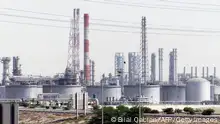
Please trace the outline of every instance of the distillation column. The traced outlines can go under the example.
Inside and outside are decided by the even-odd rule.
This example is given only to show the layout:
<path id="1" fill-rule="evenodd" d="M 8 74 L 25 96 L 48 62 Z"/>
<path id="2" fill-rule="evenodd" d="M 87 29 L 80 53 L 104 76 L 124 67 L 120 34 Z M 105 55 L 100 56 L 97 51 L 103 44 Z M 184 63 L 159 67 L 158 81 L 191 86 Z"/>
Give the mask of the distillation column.
<path id="1" fill-rule="evenodd" d="M 157 54 L 153 53 L 151 55 L 151 78 L 152 82 L 155 82 L 156 80 L 156 55 Z"/>
<path id="2" fill-rule="evenodd" d="M 159 50 L 159 58 L 158 56 L 159 62 L 159 82 L 162 82 L 163 80 L 163 48 L 159 48 L 158 52 Z"/>
<path id="3" fill-rule="evenodd" d="M 3 57 L 2 59 L 1 57 L 1 61 L 3 64 L 3 70 L 2 81 L 2 85 L 5 85 L 10 82 L 9 77 L 9 64 L 11 60 L 9 57 Z"/>
<path id="4" fill-rule="evenodd" d="M 13 57 L 13 73 L 12 71 L 14 77 L 15 76 L 21 76 L 22 75 L 21 72 L 21 65 L 19 63 L 19 59 L 21 59 L 17 56 L 15 57 Z"/>

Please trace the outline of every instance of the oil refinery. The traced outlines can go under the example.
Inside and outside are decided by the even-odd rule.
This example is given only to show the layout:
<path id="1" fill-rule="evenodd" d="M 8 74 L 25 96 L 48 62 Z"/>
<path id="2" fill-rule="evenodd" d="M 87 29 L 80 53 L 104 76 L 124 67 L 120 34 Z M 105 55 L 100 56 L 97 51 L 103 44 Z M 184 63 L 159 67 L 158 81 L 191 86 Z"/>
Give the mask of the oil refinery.
<path id="1" fill-rule="evenodd" d="M 198 67 L 191 67 L 188 73 L 185 66 L 182 72 L 178 72 L 178 53 L 177 48 L 173 48 L 170 52 L 169 57 L 169 74 L 168 81 L 164 80 L 163 72 L 164 48 L 158 48 L 158 52 L 151 53 L 149 62 L 148 55 L 148 46 L 146 26 L 146 17 L 142 17 L 141 22 L 142 27 L 141 38 L 141 47 L 140 51 L 130 52 L 128 54 L 128 61 L 125 60 L 125 54 L 121 52 L 116 52 L 114 60 L 115 64 L 114 70 L 114 74 L 109 73 L 107 77 L 104 73 L 99 81 L 95 81 L 95 61 L 90 58 L 89 35 L 89 14 L 84 14 L 84 50 L 83 54 L 84 58 L 83 65 L 84 69 L 80 69 L 80 63 L 81 63 L 79 50 L 81 42 L 79 37 L 80 29 L 79 31 L 80 13 L 80 9 L 74 9 L 69 36 L 68 51 L 68 58 L 66 67 L 64 73 L 57 73 L 57 75 L 51 76 L 45 76 L 23 75 L 21 65 L 19 62 L 20 59 L 17 55 L 12 58 L 13 65 L 12 74 L 10 72 L 9 64 L 11 61 L 11 57 L 2 57 L 0 60 L 3 65 L 2 78 L 2 82 L 0 88 L 0 98 L 5 99 L 36 99 L 42 95 L 53 96 L 58 93 L 60 98 L 67 98 L 71 97 L 71 94 L 80 93 L 88 93 L 89 99 L 96 99 L 98 103 L 110 105 L 125 104 L 132 104 L 142 100 L 143 103 L 154 104 L 165 104 L 169 103 L 176 104 L 218 104 L 220 100 L 220 81 L 218 77 L 216 77 L 216 68 L 214 67 L 214 72 L 210 75 L 208 67 L 202 67 L 202 75 L 198 75 Z M 128 71 L 125 69 L 128 64 Z"/>

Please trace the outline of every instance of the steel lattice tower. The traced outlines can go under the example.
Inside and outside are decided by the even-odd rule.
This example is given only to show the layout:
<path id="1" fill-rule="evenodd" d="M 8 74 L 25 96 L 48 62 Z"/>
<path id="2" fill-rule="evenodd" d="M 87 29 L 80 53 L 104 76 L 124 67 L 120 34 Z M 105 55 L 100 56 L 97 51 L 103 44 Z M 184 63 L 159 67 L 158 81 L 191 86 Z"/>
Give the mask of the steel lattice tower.
<path id="1" fill-rule="evenodd" d="M 141 73 L 142 71 L 141 78 L 141 83 L 146 83 L 149 79 L 149 68 L 148 53 L 148 46 L 146 32 L 146 17 L 142 17 L 141 26 Z"/>
<path id="2" fill-rule="evenodd" d="M 73 19 L 71 21 L 69 37 L 68 51 L 68 55 L 67 68 L 69 71 L 67 72 L 70 72 L 75 76 L 79 74 L 80 70 L 80 66 L 79 51 L 80 44 L 79 39 L 79 24 L 80 14 L 80 10 L 78 9 L 74 9 L 73 15 Z"/>

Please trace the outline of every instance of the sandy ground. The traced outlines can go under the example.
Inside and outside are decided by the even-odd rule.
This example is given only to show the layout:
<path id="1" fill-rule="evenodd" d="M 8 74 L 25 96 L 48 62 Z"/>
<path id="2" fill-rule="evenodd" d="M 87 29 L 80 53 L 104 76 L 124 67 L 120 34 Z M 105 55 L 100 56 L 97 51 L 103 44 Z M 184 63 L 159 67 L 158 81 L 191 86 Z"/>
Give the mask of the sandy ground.
<path id="1" fill-rule="evenodd" d="M 84 124 L 84 121 L 79 119 L 76 123 L 76 119 L 73 115 L 69 114 L 57 114 L 51 113 L 35 112 L 20 112 L 19 115 L 19 124 L 77 124 L 79 123 Z"/>
<path id="2" fill-rule="evenodd" d="M 79 119 L 75 119 L 77 118 L 73 116 L 75 115 L 69 114 L 57 114 L 53 113 L 37 112 L 27 112 L 21 111 L 19 114 L 19 124 L 86 124 L 85 117 L 80 116 Z M 212 122 L 205 123 L 197 122 L 191 123 L 187 123 L 184 121 L 177 120 L 179 121 L 175 122 L 168 122 L 162 121 L 164 122 L 159 121 L 147 122 L 141 123 L 144 124 L 220 124 L 220 120 L 217 121 L 219 122 L 211 123 Z"/>

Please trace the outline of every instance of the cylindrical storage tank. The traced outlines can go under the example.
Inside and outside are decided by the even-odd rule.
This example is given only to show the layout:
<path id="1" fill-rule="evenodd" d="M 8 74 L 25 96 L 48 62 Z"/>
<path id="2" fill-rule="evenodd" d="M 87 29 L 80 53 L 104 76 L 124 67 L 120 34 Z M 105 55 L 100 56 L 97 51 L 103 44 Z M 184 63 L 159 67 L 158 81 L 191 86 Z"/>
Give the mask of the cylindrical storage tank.
<path id="1" fill-rule="evenodd" d="M 105 102 L 118 101 L 121 97 L 122 93 L 121 95 L 121 86 L 115 85 L 103 85 L 103 101 Z M 92 98 L 97 98 L 101 104 L 102 102 L 102 86 L 87 86 L 87 88 L 88 96 Z"/>
<path id="2" fill-rule="evenodd" d="M 210 101 L 210 82 L 207 80 L 203 78 L 191 78 L 193 79 L 189 79 L 186 83 L 186 98 L 187 102 L 197 102 L 206 101 Z"/>
<path id="3" fill-rule="evenodd" d="M 43 85 L 43 93 L 58 93 L 62 96 L 60 97 L 68 97 L 72 94 L 78 93 L 82 93 L 82 91 L 83 87 L 80 85 Z"/>
<path id="4" fill-rule="evenodd" d="M 42 85 L 6 85 L 5 88 L 5 98 L 12 99 L 28 99 L 37 98 L 38 94 L 42 94 L 43 93 L 42 86 Z"/>
<path id="5" fill-rule="evenodd" d="M 186 86 L 184 85 L 161 85 L 160 98 L 161 101 L 166 102 L 185 102 L 186 98 Z"/>
<path id="6" fill-rule="evenodd" d="M 160 86 L 158 85 L 141 85 L 141 96 L 149 98 L 149 100 L 153 102 L 154 103 L 159 103 L 160 101 Z M 135 85 L 125 85 L 124 88 L 124 95 L 127 97 L 132 99 L 138 96 L 139 96 L 139 86 L 140 88 L 139 84 Z"/>

